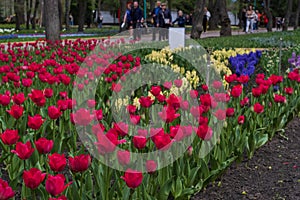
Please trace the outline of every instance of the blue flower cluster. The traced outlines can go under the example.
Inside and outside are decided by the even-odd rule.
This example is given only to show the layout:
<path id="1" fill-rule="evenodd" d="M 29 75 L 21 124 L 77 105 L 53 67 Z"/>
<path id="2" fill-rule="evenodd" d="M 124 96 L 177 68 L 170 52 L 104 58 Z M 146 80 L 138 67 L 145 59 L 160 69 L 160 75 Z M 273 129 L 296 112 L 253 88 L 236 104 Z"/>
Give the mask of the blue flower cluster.
<path id="1" fill-rule="evenodd" d="M 248 54 L 242 54 L 244 55 L 238 54 L 238 55 L 234 57 L 230 57 L 229 60 L 230 65 L 229 67 L 233 72 L 234 73 L 238 75 L 236 76 L 247 75 L 250 77 L 255 71 L 255 67 L 259 62 L 260 59 L 262 55 L 262 52 L 260 51 L 255 51 L 257 52 L 252 52 Z"/>
<path id="2" fill-rule="evenodd" d="M 8 34 L 10 35 L 0 35 L 0 40 L 3 39 L 4 40 L 17 38 L 17 35 L 13 34 Z"/>

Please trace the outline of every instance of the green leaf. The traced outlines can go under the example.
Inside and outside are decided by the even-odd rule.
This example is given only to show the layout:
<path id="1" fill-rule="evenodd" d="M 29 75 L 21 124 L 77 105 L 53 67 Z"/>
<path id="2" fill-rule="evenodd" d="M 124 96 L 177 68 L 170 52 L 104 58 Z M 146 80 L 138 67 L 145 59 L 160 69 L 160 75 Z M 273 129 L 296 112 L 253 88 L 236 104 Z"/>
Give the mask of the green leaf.
<path id="1" fill-rule="evenodd" d="M 178 176 L 176 181 L 175 192 L 175 196 L 174 194 L 175 199 L 176 199 L 181 196 L 182 192 L 182 183 L 180 177 Z"/>
<path id="2" fill-rule="evenodd" d="M 263 135 L 259 135 L 259 137 L 256 142 L 256 148 L 258 148 L 262 146 L 267 142 L 268 142 L 269 136 L 268 138 L 268 134 L 261 134 Z"/>
<path id="3" fill-rule="evenodd" d="M 189 181 L 187 185 L 189 187 L 195 184 L 194 183 L 194 182 L 198 174 L 198 172 L 201 167 L 202 166 L 199 166 L 194 168 L 190 171 L 189 180 L 188 178 Z"/>
<path id="4" fill-rule="evenodd" d="M 164 200 L 168 199 L 168 197 L 171 191 L 172 187 L 173 177 L 171 178 L 166 182 L 164 183 L 166 184 L 162 185 L 158 195 L 158 199 L 160 200 Z"/>

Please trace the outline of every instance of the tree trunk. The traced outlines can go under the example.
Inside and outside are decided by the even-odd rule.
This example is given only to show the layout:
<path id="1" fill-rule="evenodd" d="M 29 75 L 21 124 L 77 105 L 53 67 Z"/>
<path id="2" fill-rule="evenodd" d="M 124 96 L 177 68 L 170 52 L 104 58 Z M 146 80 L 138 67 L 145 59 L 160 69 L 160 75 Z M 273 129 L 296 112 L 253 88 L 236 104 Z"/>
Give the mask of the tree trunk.
<path id="1" fill-rule="evenodd" d="M 123 21 L 123 17 L 125 14 L 127 7 L 127 0 L 121 0 L 119 1 L 120 5 L 120 11 L 121 15 L 120 13 L 121 19 L 120 21 Z M 119 26 L 119 32 L 123 31 L 122 30 L 121 26 Z"/>
<path id="2" fill-rule="evenodd" d="M 32 28 L 32 29 L 36 29 L 36 19 L 37 11 L 39 4 L 39 0 L 35 0 L 35 4 L 33 13 Z"/>
<path id="3" fill-rule="evenodd" d="M 65 0 L 65 16 L 66 30 L 70 30 L 69 16 L 70 12 L 70 0 Z"/>
<path id="4" fill-rule="evenodd" d="M 15 18 L 16 16 L 16 28 L 14 29 L 19 30 L 20 30 L 20 27 L 21 25 L 24 21 L 24 0 L 15 0 L 14 3 L 14 9 L 16 14 Z"/>
<path id="5" fill-rule="evenodd" d="M 216 0 L 214 4 L 212 9 L 208 11 L 212 12 L 211 13 L 211 17 L 208 23 L 209 23 L 209 26 L 208 30 L 216 30 L 218 29 L 218 25 L 220 20 L 220 6 L 221 0 Z"/>
<path id="6" fill-rule="evenodd" d="M 270 10 L 270 0 L 263 0 L 264 4 L 264 10 L 267 16 L 269 21 L 268 20 L 267 29 L 268 32 L 272 32 L 273 21 L 272 17 L 273 18 L 272 14 Z"/>
<path id="7" fill-rule="evenodd" d="M 62 19 L 63 15 L 63 11 L 62 4 L 61 0 L 58 0 L 58 4 L 59 16 L 59 20 L 60 30 L 64 29 L 62 28 L 62 24 L 63 20 Z"/>
<path id="8" fill-rule="evenodd" d="M 202 23 L 203 19 L 204 9 L 206 1 L 207 0 L 197 0 L 196 3 L 196 8 L 193 15 L 192 27 L 191 34 L 191 38 L 194 39 L 199 39 L 203 30 Z"/>
<path id="9" fill-rule="evenodd" d="M 285 15 L 285 19 L 283 25 L 283 31 L 287 31 L 288 30 L 289 20 L 290 22 L 290 17 L 292 12 L 293 0 L 288 0 L 288 5 L 287 10 Z"/>
<path id="10" fill-rule="evenodd" d="M 32 4 L 32 0 L 27 0 L 27 14 L 26 25 L 26 29 L 29 30 L 30 29 L 31 15 Z"/>
<path id="11" fill-rule="evenodd" d="M 98 11 L 98 15 L 101 11 L 101 8 L 102 0 L 98 0 L 98 5 L 97 3 L 98 7 L 97 9 Z"/>
<path id="12" fill-rule="evenodd" d="M 78 32 L 83 32 L 84 30 L 85 17 L 85 13 L 87 5 L 87 1 L 85 0 L 78 0 L 78 11 L 79 9 L 78 18 Z"/>
<path id="13" fill-rule="evenodd" d="M 45 19 L 46 37 L 47 40 L 53 43 L 58 40 L 60 40 L 60 26 L 59 13 L 59 9 L 58 0 L 44 0 L 44 7 Z"/>
<path id="14" fill-rule="evenodd" d="M 221 26 L 220 36 L 230 36 L 232 35 L 231 28 L 231 24 L 230 19 L 228 15 L 227 9 L 226 0 L 221 0 L 220 10 L 220 14 Z"/>
<path id="15" fill-rule="evenodd" d="M 298 27 L 299 23 L 300 7 L 300 0 L 298 0 L 298 5 L 296 13 L 295 23 L 294 25 L 294 29 L 295 31 Z"/>
<path id="16" fill-rule="evenodd" d="M 172 0 L 168 0 L 167 3 L 168 1 L 168 8 L 171 12 L 172 6 Z"/>
<path id="17" fill-rule="evenodd" d="M 150 0 L 150 12 L 154 11 L 153 10 L 156 6 L 156 1 L 152 0 Z"/>

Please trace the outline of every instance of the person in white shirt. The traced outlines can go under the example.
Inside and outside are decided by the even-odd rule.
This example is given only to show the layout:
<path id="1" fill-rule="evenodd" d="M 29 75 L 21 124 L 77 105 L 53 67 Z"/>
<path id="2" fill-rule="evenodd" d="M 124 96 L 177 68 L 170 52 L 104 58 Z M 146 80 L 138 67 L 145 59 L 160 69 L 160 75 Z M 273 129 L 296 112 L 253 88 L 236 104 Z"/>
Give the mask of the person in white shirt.
<path id="1" fill-rule="evenodd" d="M 204 7 L 204 11 L 203 22 L 203 31 L 206 32 L 207 30 L 207 28 L 208 22 L 211 16 L 211 14 L 208 10 L 207 7 Z"/>
<path id="2" fill-rule="evenodd" d="M 252 34 L 253 32 L 253 26 L 255 22 L 255 18 L 256 16 L 255 11 L 254 11 L 252 6 L 250 4 L 249 8 L 246 13 L 247 22 L 246 23 L 246 33 L 248 33 L 249 32 L 249 28 L 250 26 L 250 31 Z"/>

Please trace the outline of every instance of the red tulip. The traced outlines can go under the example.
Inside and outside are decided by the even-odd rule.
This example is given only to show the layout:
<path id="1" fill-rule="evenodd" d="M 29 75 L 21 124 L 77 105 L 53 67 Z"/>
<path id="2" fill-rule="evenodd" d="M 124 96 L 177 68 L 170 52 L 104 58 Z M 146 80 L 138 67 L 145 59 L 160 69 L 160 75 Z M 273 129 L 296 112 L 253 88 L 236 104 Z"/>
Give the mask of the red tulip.
<path id="1" fill-rule="evenodd" d="M 160 94 L 156 96 L 156 99 L 161 103 L 165 102 L 166 98 L 163 94 Z"/>
<path id="2" fill-rule="evenodd" d="M 2 141 L 5 145 L 12 145 L 16 143 L 19 139 L 20 138 L 18 134 L 18 130 L 16 130 L 6 129 L 0 136 L 0 137 Z"/>
<path id="3" fill-rule="evenodd" d="M 86 170 L 87 170 L 91 163 L 91 159 L 90 155 L 80 154 L 82 155 L 75 156 L 74 158 L 70 157 L 69 158 L 69 166 L 72 172 L 82 172 Z"/>
<path id="4" fill-rule="evenodd" d="M 134 114 L 135 113 L 137 108 L 135 107 L 137 106 L 132 105 L 128 105 L 127 108 L 127 112 L 128 110 L 129 114 Z"/>
<path id="5" fill-rule="evenodd" d="M 33 82 L 32 79 L 27 78 L 23 78 L 22 81 L 22 85 L 25 87 L 30 87 L 31 86 Z"/>
<path id="6" fill-rule="evenodd" d="M 21 142 L 17 142 L 16 147 L 16 149 L 15 150 L 11 150 L 11 152 L 17 155 L 20 159 L 25 160 L 29 158 L 32 154 L 34 152 L 34 148 L 32 148 L 30 141 L 27 141 L 25 144 Z"/>
<path id="7" fill-rule="evenodd" d="M 180 107 L 181 99 L 175 95 L 173 94 L 171 94 L 167 100 L 166 98 L 166 101 L 169 107 L 171 107 L 175 110 L 177 111 Z"/>
<path id="8" fill-rule="evenodd" d="M 198 128 L 197 133 L 198 137 L 202 139 L 202 140 L 206 140 L 206 141 L 211 139 L 212 135 L 213 135 L 213 131 L 212 130 L 208 125 L 204 124 L 205 125 L 200 125 Z"/>
<path id="9" fill-rule="evenodd" d="M 218 81 L 213 81 L 212 86 L 214 89 L 220 89 L 222 86 L 222 82 Z"/>
<path id="10" fill-rule="evenodd" d="M 293 88 L 289 87 L 285 88 L 284 87 L 284 92 L 289 95 L 292 95 L 293 93 Z"/>
<path id="11" fill-rule="evenodd" d="M 231 96 L 236 98 L 240 96 L 241 94 L 243 89 L 241 85 L 237 85 L 233 87 L 231 91 Z"/>
<path id="12" fill-rule="evenodd" d="M 10 102 L 10 96 L 9 96 L 5 94 L 4 95 L 0 94 L 0 104 L 3 106 L 7 106 Z"/>
<path id="13" fill-rule="evenodd" d="M 127 169 L 124 174 L 125 175 L 121 177 L 125 182 L 128 187 L 133 189 L 138 187 L 142 182 L 143 178 L 143 174 L 140 172 L 135 170 L 129 169 Z"/>
<path id="14" fill-rule="evenodd" d="M 237 80 L 238 79 L 236 74 L 233 74 L 228 76 L 226 75 L 225 74 L 225 79 L 227 83 L 231 83 Z"/>
<path id="15" fill-rule="evenodd" d="M 43 91 L 39 90 L 35 90 L 34 88 L 30 94 L 28 94 L 28 95 L 33 102 L 37 105 L 39 106 L 43 106 L 46 102 L 46 99 L 43 93 Z"/>
<path id="16" fill-rule="evenodd" d="M 146 163 L 146 167 L 147 173 L 151 174 L 155 172 L 157 168 L 157 163 L 153 160 L 147 160 Z"/>
<path id="17" fill-rule="evenodd" d="M 118 162 L 122 165 L 125 166 L 129 164 L 130 162 L 130 152 L 126 150 L 127 151 L 123 151 L 119 150 L 117 153 Z"/>
<path id="18" fill-rule="evenodd" d="M 240 101 L 241 108 L 242 107 L 243 107 L 249 104 L 249 99 L 250 98 L 246 97 Z"/>
<path id="19" fill-rule="evenodd" d="M 65 178 L 63 174 L 59 174 L 55 176 L 49 175 L 46 181 L 45 187 L 47 192 L 53 196 L 56 196 L 62 193 L 72 182 L 67 183 L 69 184 L 64 185 L 65 181 Z"/>
<path id="20" fill-rule="evenodd" d="M 57 101 L 57 106 L 60 111 L 64 111 L 68 109 L 69 108 L 69 104 L 68 100 L 60 99 Z"/>
<path id="21" fill-rule="evenodd" d="M 51 98 L 53 96 L 53 92 L 52 88 L 46 88 L 44 91 L 44 96 L 47 98 Z"/>
<path id="22" fill-rule="evenodd" d="M 202 87 L 203 91 L 207 92 L 205 91 L 208 91 L 209 88 L 208 87 L 206 84 L 202 84 L 204 85 L 201 85 L 201 89 Z"/>
<path id="23" fill-rule="evenodd" d="M 59 172 L 63 170 L 64 170 L 65 167 L 67 163 L 66 160 L 65 156 L 66 155 L 62 154 L 55 153 L 51 155 L 48 155 L 49 165 L 52 171 Z"/>
<path id="24" fill-rule="evenodd" d="M 133 143 L 134 147 L 136 147 L 138 149 L 142 149 L 146 146 L 147 140 L 147 138 L 143 136 L 139 135 L 138 136 L 134 136 L 133 139 Z"/>
<path id="25" fill-rule="evenodd" d="M 260 87 L 256 87 L 258 88 L 252 88 L 252 95 L 255 97 L 259 97 L 262 93 L 262 88 Z"/>
<path id="26" fill-rule="evenodd" d="M 144 107 L 147 108 L 152 106 L 153 100 L 150 99 L 152 98 L 148 96 L 146 97 L 142 96 L 141 98 L 140 96 L 139 102 L 143 108 Z"/>
<path id="27" fill-rule="evenodd" d="M 13 95 L 12 99 L 15 104 L 20 105 L 25 101 L 25 97 L 24 93 L 20 93 Z"/>
<path id="28" fill-rule="evenodd" d="M 238 117 L 238 124 L 243 124 L 245 121 L 245 116 L 242 115 Z"/>
<path id="29" fill-rule="evenodd" d="M 16 119 L 19 119 L 23 114 L 24 108 L 22 106 L 16 105 L 12 105 L 10 110 L 7 110 L 7 111 L 10 115 Z"/>
<path id="30" fill-rule="evenodd" d="M 30 170 L 26 171 L 23 172 L 23 179 L 26 186 L 27 187 L 31 189 L 36 189 L 41 183 L 45 178 L 46 174 L 47 173 L 42 173 L 39 169 L 35 168 L 31 168 Z"/>
<path id="31" fill-rule="evenodd" d="M 91 99 L 87 101 L 87 104 L 89 108 L 94 108 L 96 105 L 96 101 L 92 99 Z"/>
<path id="32" fill-rule="evenodd" d="M 14 193 L 13 189 L 9 186 L 7 182 L 1 179 L 0 180 L 0 200 L 7 200 L 14 197 Z"/>
<path id="33" fill-rule="evenodd" d="M 49 200 L 67 200 L 67 197 L 63 195 L 57 198 L 49 198 Z"/>
<path id="34" fill-rule="evenodd" d="M 198 97 L 198 91 L 196 90 L 190 90 L 190 94 L 191 98 L 195 99 L 196 98 Z"/>
<path id="35" fill-rule="evenodd" d="M 154 136 L 152 136 L 152 140 L 154 143 L 157 149 L 162 150 L 166 150 L 171 146 L 172 142 L 172 140 L 171 140 L 169 135 L 163 133 L 161 134 L 157 134 Z"/>
<path id="36" fill-rule="evenodd" d="M 264 110 L 264 106 L 259 103 L 255 103 L 253 107 L 254 108 L 254 112 L 256 112 L 258 114 L 263 112 Z"/>
<path id="37" fill-rule="evenodd" d="M 275 94 L 274 97 L 274 101 L 277 103 L 285 103 L 286 102 L 286 98 L 285 97 L 281 95 Z"/>
<path id="38" fill-rule="evenodd" d="M 150 92 L 155 96 L 159 95 L 161 91 L 161 87 L 159 86 L 152 86 Z"/>
<path id="39" fill-rule="evenodd" d="M 59 118 L 62 114 L 62 112 L 60 111 L 58 107 L 54 106 L 49 106 L 48 108 L 48 112 L 49 118 L 54 120 Z"/>
<path id="40" fill-rule="evenodd" d="M 174 80 L 174 85 L 179 88 L 181 87 L 183 82 L 182 81 L 181 79 L 178 79 Z"/>
<path id="41" fill-rule="evenodd" d="M 135 125 L 139 124 L 141 117 L 142 116 L 136 115 L 130 115 L 130 122 L 134 125 Z"/>
<path id="42" fill-rule="evenodd" d="M 38 115 L 32 116 L 34 117 L 28 116 L 28 127 L 34 129 L 34 130 L 38 130 L 40 128 L 44 121 L 41 116 L 42 115 L 36 114 Z"/>
<path id="43" fill-rule="evenodd" d="M 235 116 L 234 115 L 234 108 L 227 108 L 226 112 L 226 116 L 229 117 Z"/>
<path id="44" fill-rule="evenodd" d="M 98 109 L 100 110 L 95 110 L 95 115 L 96 119 L 100 121 L 101 120 L 103 119 L 103 113 L 102 109 Z"/>
<path id="45" fill-rule="evenodd" d="M 170 82 L 166 81 L 163 85 L 165 88 L 170 89 L 172 86 L 172 82 Z"/>
<path id="46" fill-rule="evenodd" d="M 180 115 L 181 114 L 177 113 L 176 112 L 174 109 L 167 106 L 164 106 L 162 112 L 159 112 L 158 114 L 161 119 L 165 122 L 168 123 L 172 123 L 175 119 L 179 117 Z"/>
<path id="47" fill-rule="evenodd" d="M 126 123 L 122 122 L 117 122 L 119 123 L 114 123 L 113 129 L 117 132 L 117 134 L 121 136 L 122 137 L 126 136 L 128 133 L 128 125 Z"/>
<path id="48" fill-rule="evenodd" d="M 214 114 L 218 120 L 225 120 L 226 118 L 226 111 L 221 109 L 218 109 Z"/>
<path id="49" fill-rule="evenodd" d="M 275 85 L 278 83 L 282 82 L 283 81 L 283 77 L 281 76 L 276 75 L 272 74 L 269 78 L 270 81 L 271 79 L 272 84 Z"/>
<path id="50" fill-rule="evenodd" d="M 97 145 L 98 151 L 101 155 L 105 155 L 104 154 L 113 152 L 118 144 L 118 138 L 117 134 L 111 133 L 113 132 L 108 132 L 107 134 L 99 133 L 98 132 L 97 137 L 98 141 L 95 144 Z"/>
<path id="51" fill-rule="evenodd" d="M 52 150 L 53 146 L 53 142 L 54 144 L 53 140 L 48 140 L 45 138 L 39 138 L 36 142 L 35 140 L 35 145 L 37 149 L 40 154 L 45 154 L 49 153 Z"/>
<path id="52" fill-rule="evenodd" d="M 209 107 L 211 106 L 211 102 L 212 100 L 210 94 L 204 94 L 200 96 L 200 99 L 201 105 Z"/>
<path id="53" fill-rule="evenodd" d="M 237 79 L 239 83 L 244 84 L 248 82 L 249 80 L 249 76 L 247 75 L 241 75 L 241 76 L 237 78 L 239 79 Z"/>
<path id="54" fill-rule="evenodd" d="M 74 117 L 75 124 L 83 126 L 85 126 L 89 125 L 92 120 L 92 117 L 89 110 L 82 108 L 81 108 L 75 112 L 73 117 Z"/>

